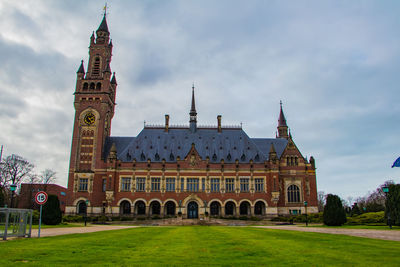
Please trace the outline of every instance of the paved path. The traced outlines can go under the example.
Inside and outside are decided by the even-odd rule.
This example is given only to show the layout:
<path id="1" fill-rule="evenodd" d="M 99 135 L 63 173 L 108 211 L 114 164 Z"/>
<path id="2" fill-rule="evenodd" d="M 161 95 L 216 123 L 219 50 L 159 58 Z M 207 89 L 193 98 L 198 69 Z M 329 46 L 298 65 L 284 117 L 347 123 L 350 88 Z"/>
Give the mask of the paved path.
<path id="1" fill-rule="evenodd" d="M 51 236 L 62 235 L 70 234 L 83 233 L 88 233 L 101 231 L 114 230 L 121 229 L 134 228 L 139 226 L 124 226 L 102 225 L 92 225 L 94 226 L 80 227 L 73 227 L 53 228 L 49 228 L 41 229 L 41 237 Z M 32 237 L 37 237 L 38 235 L 38 229 L 32 229 Z"/>
<path id="2" fill-rule="evenodd" d="M 348 235 L 352 236 L 363 237 L 388 240 L 400 241 L 400 231 L 396 230 L 385 230 L 363 229 L 359 229 L 337 228 L 311 227 L 287 226 L 255 226 L 253 227 L 273 229 L 298 231 L 309 232 L 323 233 L 336 234 Z"/>

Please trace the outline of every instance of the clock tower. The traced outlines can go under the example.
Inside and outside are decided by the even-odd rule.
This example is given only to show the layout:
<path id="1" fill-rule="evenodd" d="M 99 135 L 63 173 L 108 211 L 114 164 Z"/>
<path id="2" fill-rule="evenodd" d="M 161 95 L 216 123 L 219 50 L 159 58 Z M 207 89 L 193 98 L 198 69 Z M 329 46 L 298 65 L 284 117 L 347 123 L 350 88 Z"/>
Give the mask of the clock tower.
<path id="1" fill-rule="evenodd" d="M 73 132 L 69 174 L 69 188 L 73 188 L 75 192 L 80 191 L 78 180 L 83 177 L 87 180 L 87 190 L 90 194 L 92 190 L 95 169 L 100 167 L 103 160 L 103 149 L 106 138 L 110 136 L 111 121 L 114 114 L 116 90 L 117 85 L 115 73 L 111 74 L 110 64 L 112 55 L 112 50 L 113 46 L 111 41 L 106 19 L 105 13 L 98 30 L 90 36 L 89 57 L 87 68 L 87 73 L 85 71 L 83 59 L 77 72 L 77 77 L 74 102 L 75 114 Z"/>

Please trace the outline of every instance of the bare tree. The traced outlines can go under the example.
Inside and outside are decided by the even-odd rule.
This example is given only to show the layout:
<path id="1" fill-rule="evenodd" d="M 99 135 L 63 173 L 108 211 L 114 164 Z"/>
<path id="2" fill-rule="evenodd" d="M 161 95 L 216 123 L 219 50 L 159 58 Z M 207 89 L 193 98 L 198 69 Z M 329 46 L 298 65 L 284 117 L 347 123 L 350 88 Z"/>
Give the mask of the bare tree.
<path id="1" fill-rule="evenodd" d="M 13 154 L 13 155 L 6 157 L 1 163 L 0 169 L 2 178 L 0 186 L 5 187 L 12 184 L 19 186 L 23 180 L 31 176 L 33 171 L 34 165 L 25 159 L 20 156 Z"/>
<path id="2" fill-rule="evenodd" d="M 318 211 L 321 212 L 324 210 L 325 201 L 326 201 L 325 197 L 325 193 L 323 191 L 319 191 L 317 196 L 318 198 Z"/>
<path id="3" fill-rule="evenodd" d="M 1 182 L 0 186 L 4 189 L 9 186 L 12 185 L 19 187 L 22 181 L 26 179 L 31 176 L 33 171 L 34 165 L 25 159 L 17 155 L 13 154 L 7 157 L 2 161 L 0 166 L 1 178 Z M 11 202 L 10 206 L 13 207 L 14 191 L 11 191 Z"/>
<path id="4" fill-rule="evenodd" d="M 45 169 L 41 174 L 40 176 L 39 183 L 46 184 L 50 184 L 56 182 L 56 172 L 50 169 Z"/>

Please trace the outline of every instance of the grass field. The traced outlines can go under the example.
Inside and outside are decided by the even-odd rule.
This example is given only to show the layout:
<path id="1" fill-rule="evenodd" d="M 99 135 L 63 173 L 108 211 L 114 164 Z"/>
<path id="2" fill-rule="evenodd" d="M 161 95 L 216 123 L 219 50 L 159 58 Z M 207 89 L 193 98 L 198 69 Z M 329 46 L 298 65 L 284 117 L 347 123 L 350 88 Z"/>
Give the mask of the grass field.
<path id="1" fill-rule="evenodd" d="M 248 227 L 230 227 L 184 226 L 182 227 L 144 227 L 121 230 L 40 238 L 41 239 L 22 239 L 0 243 L 0 266 L 14 266 L 19 264 L 28 266 L 37 265 L 45 266 L 64 265 L 187 265 L 193 266 L 208 265 L 235 265 L 301 266 L 400 266 L 400 242 L 379 240 L 346 236 L 265 229 L 260 229 Z"/>

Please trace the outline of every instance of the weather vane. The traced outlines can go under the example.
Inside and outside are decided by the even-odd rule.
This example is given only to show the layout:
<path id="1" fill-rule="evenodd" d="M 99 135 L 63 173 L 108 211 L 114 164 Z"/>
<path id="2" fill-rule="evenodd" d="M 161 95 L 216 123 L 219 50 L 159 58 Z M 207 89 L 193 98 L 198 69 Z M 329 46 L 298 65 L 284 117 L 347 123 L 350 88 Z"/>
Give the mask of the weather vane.
<path id="1" fill-rule="evenodd" d="M 107 2 L 105 2 L 105 4 L 103 8 L 104 12 L 104 16 L 108 15 L 107 14 Z"/>

